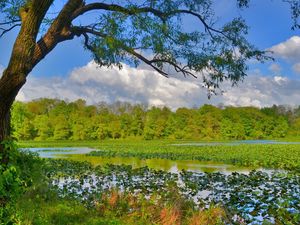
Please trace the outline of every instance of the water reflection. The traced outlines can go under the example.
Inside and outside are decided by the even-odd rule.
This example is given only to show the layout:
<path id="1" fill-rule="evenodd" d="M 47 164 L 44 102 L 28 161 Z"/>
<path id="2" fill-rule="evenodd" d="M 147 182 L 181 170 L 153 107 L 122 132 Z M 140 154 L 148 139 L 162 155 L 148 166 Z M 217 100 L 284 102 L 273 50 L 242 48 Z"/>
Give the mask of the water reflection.
<path id="1" fill-rule="evenodd" d="M 263 170 L 259 168 L 240 167 L 232 165 L 225 164 L 212 162 L 203 162 L 195 160 L 180 160 L 158 159 L 141 159 L 134 157 L 104 157 L 81 155 L 68 155 L 68 159 L 79 161 L 87 161 L 95 165 L 103 165 L 107 164 L 120 165 L 124 164 L 125 165 L 130 165 L 134 168 L 138 168 L 147 166 L 152 169 L 165 171 L 174 173 L 178 173 L 183 170 L 198 172 L 205 172 L 209 173 L 214 172 L 220 172 L 225 174 L 229 174 L 233 172 L 245 173 L 249 173 L 253 169 Z"/>
<path id="2" fill-rule="evenodd" d="M 91 148 L 85 147 L 69 147 L 67 148 L 33 148 L 19 149 L 22 150 L 27 150 L 38 153 L 40 157 L 45 158 L 66 158 L 77 161 L 86 161 L 91 163 L 96 166 L 97 165 L 113 164 L 114 165 L 130 165 L 134 168 L 138 168 L 147 166 L 152 169 L 165 171 L 174 173 L 178 173 L 183 170 L 197 172 L 205 172 L 209 173 L 216 172 L 220 172 L 224 174 L 230 174 L 233 172 L 237 172 L 247 174 L 254 169 L 270 173 L 275 170 L 269 170 L 260 168 L 246 167 L 241 167 L 227 164 L 212 162 L 203 162 L 196 160 L 181 160 L 159 159 L 155 158 L 149 159 L 140 159 L 136 157 L 110 157 L 90 156 L 85 154 L 89 153 L 96 150 Z"/>
<path id="3" fill-rule="evenodd" d="M 85 147 L 60 147 L 56 148 L 50 147 L 44 147 L 42 148 L 21 148 L 18 150 L 25 151 L 27 150 L 33 152 L 38 153 L 39 156 L 43 158 L 56 158 L 58 154 L 59 155 L 62 156 L 74 154 L 84 154 L 91 153 L 89 152 L 96 150 L 91 148 Z"/>

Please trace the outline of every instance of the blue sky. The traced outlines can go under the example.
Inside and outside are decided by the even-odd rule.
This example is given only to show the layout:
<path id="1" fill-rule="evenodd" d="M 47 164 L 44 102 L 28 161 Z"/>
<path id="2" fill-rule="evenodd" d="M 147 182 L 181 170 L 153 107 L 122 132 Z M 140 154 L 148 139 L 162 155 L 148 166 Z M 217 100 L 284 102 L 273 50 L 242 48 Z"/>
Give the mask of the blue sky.
<path id="1" fill-rule="evenodd" d="M 252 0 L 250 7 L 243 10 L 237 10 L 235 0 L 217 0 L 214 5 L 219 24 L 229 21 L 234 16 L 242 16 L 250 27 L 248 36 L 248 40 L 260 49 L 273 49 L 275 61 L 262 64 L 251 62 L 249 64 L 248 78 L 238 88 L 231 88 L 229 84 L 224 84 L 225 96 L 215 96 L 211 101 L 207 99 L 205 90 L 196 87 L 200 81 L 176 79 L 166 80 L 160 77 L 148 79 L 146 74 L 155 73 L 148 68 L 134 68 L 126 67 L 124 71 L 100 69 L 94 70 L 95 65 L 91 61 L 90 53 L 83 49 L 81 38 L 62 43 L 41 62 L 32 72 L 28 78 L 28 82 L 24 87 L 18 97 L 19 100 L 29 100 L 41 97 L 55 97 L 72 100 L 79 98 L 84 98 L 90 103 L 96 103 L 102 101 L 115 101 L 120 100 L 134 102 L 141 102 L 154 105 L 167 105 L 174 109 L 183 106 L 196 106 L 206 103 L 217 104 L 221 103 L 233 105 L 252 105 L 260 107 L 276 104 L 285 104 L 296 105 L 300 98 L 300 64 L 300 37 L 299 30 L 291 30 L 292 23 L 288 5 L 280 0 Z M 0 39 L 0 69 L 7 65 L 17 29 Z M 137 90 L 127 83 L 133 76 L 135 80 L 141 79 L 141 90 Z M 172 89 L 173 85 L 180 89 L 183 85 L 186 93 L 176 97 L 177 91 Z M 104 73 L 116 74 L 113 83 L 104 77 Z M 196 26 L 196 21 L 190 20 L 188 26 Z M 128 71 L 135 74 L 128 77 Z M 175 99 L 165 97 L 175 95 Z M 149 88 L 149 93 L 144 89 Z M 88 76 L 90 80 L 83 78 Z M 127 76 L 127 82 L 123 79 Z M 165 92 L 159 90 L 166 90 Z"/>

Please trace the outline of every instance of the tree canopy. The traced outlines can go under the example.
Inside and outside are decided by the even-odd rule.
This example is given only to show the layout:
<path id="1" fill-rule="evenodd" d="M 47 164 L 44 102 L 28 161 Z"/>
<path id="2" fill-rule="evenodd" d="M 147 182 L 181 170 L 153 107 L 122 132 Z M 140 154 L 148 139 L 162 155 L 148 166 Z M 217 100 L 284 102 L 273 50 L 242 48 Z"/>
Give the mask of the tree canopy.
<path id="1" fill-rule="evenodd" d="M 52 99 L 40 99 L 26 103 L 20 102 L 14 102 L 12 113 L 12 119 L 13 135 L 20 140 L 91 140 L 114 139 L 160 139 L 235 140 L 271 138 L 282 138 L 288 136 L 295 137 L 300 135 L 300 107 L 294 108 L 283 106 L 275 106 L 260 109 L 253 107 L 217 107 L 210 105 L 204 105 L 199 108 L 178 108 L 175 112 L 166 107 L 162 108 L 155 107 L 149 108 L 143 105 L 134 105 L 124 102 L 118 102 L 111 104 L 88 105 L 82 100 L 78 100 L 74 102 L 66 102 L 62 100 Z"/>
<path id="2" fill-rule="evenodd" d="M 114 65 L 122 67 L 121 62 L 137 65 L 142 62 L 147 64 L 164 76 L 179 72 L 185 76 L 202 77 L 205 86 L 212 92 L 216 89 L 223 80 L 230 80 L 234 85 L 246 75 L 246 61 L 251 58 L 264 60 L 264 52 L 260 51 L 250 44 L 245 38 L 248 28 L 242 18 L 235 18 L 230 22 L 219 27 L 214 24 L 216 20 L 212 1 L 195 0 L 191 1 L 180 0 L 174 1 L 157 0 L 137 1 L 115 1 L 111 3 L 107 1 L 92 2 L 80 0 L 69 0 L 57 15 L 53 15 L 48 8 L 57 1 L 29 1 L 19 0 L 11 1 L 3 0 L 0 6 L 5 15 L 1 24 L 3 35 L 16 26 L 24 26 L 26 15 L 34 16 L 29 13 L 35 6 L 42 10 L 39 4 L 46 4 L 41 21 L 43 29 L 38 30 L 40 38 L 35 45 L 32 62 L 32 68 L 41 60 L 59 43 L 79 36 L 83 38 L 83 43 L 86 49 L 90 50 L 95 61 L 101 66 L 109 66 Z M 183 21 L 192 16 L 198 20 L 198 26 L 192 30 L 184 25 Z M 91 11 L 96 12 L 94 19 L 83 20 L 79 19 Z M 243 1 L 239 1 L 240 6 L 246 5 Z"/>

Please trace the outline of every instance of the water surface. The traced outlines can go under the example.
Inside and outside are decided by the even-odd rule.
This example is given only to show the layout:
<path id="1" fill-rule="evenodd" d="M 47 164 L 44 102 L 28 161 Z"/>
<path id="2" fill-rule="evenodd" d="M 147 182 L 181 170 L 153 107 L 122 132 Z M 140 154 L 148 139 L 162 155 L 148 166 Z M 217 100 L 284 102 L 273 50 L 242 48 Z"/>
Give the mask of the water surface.
<path id="1" fill-rule="evenodd" d="M 204 162 L 196 160 L 181 160 L 159 159 L 155 158 L 149 159 L 142 159 L 135 157 L 114 157 L 92 156 L 86 155 L 92 151 L 96 150 L 91 148 L 85 147 L 66 147 L 62 148 L 58 147 L 54 148 L 49 147 L 47 148 L 24 148 L 19 150 L 27 150 L 38 153 L 40 157 L 45 158 L 65 158 L 78 161 L 87 161 L 95 165 L 104 165 L 108 164 L 119 165 L 130 165 L 134 168 L 138 168 L 147 166 L 152 169 L 165 171 L 174 173 L 178 173 L 183 170 L 191 171 L 196 172 L 220 172 L 225 174 L 229 174 L 233 172 L 236 172 L 248 174 L 251 170 L 255 169 L 267 172 L 271 172 L 275 170 L 264 169 L 260 168 L 248 167 L 242 167 L 228 164 L 213 162 Z"/>

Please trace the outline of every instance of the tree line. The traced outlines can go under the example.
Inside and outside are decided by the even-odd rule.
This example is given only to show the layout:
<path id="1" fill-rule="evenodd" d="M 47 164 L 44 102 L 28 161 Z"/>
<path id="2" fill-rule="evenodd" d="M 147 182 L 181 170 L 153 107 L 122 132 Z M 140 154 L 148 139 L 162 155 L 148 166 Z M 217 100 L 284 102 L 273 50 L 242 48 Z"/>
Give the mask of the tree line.
<path id="1" fill-rule="evenodd" d="M 178 108 L 175 112 L 166 107 L 149 107 L 139 104 L 133 105 L 129 103 L 121 102 L 117 102 L 113 104 L 102 103 L 97 105 L 87 105 L 85 101 L 80 99 L 73 102 L 67 102 L 63 100 L 45 98 L 32 101 L 27 103 L 21 102 L 15 102 L 11 111 L 12 119 L 12 130 L 13 136 L 19 140 L 93 140 L 135 138 L 150 140 L 155 139 L 187 139 L 210 140 L 224 139 L 229 140 L 257 139 L 272 138 L 282 138 L 288 136 L 300 136 L 300 106 L 296 108 L 275 105 L 266 108 L 221 106 L 204 105 L 199 108 Z"/>

